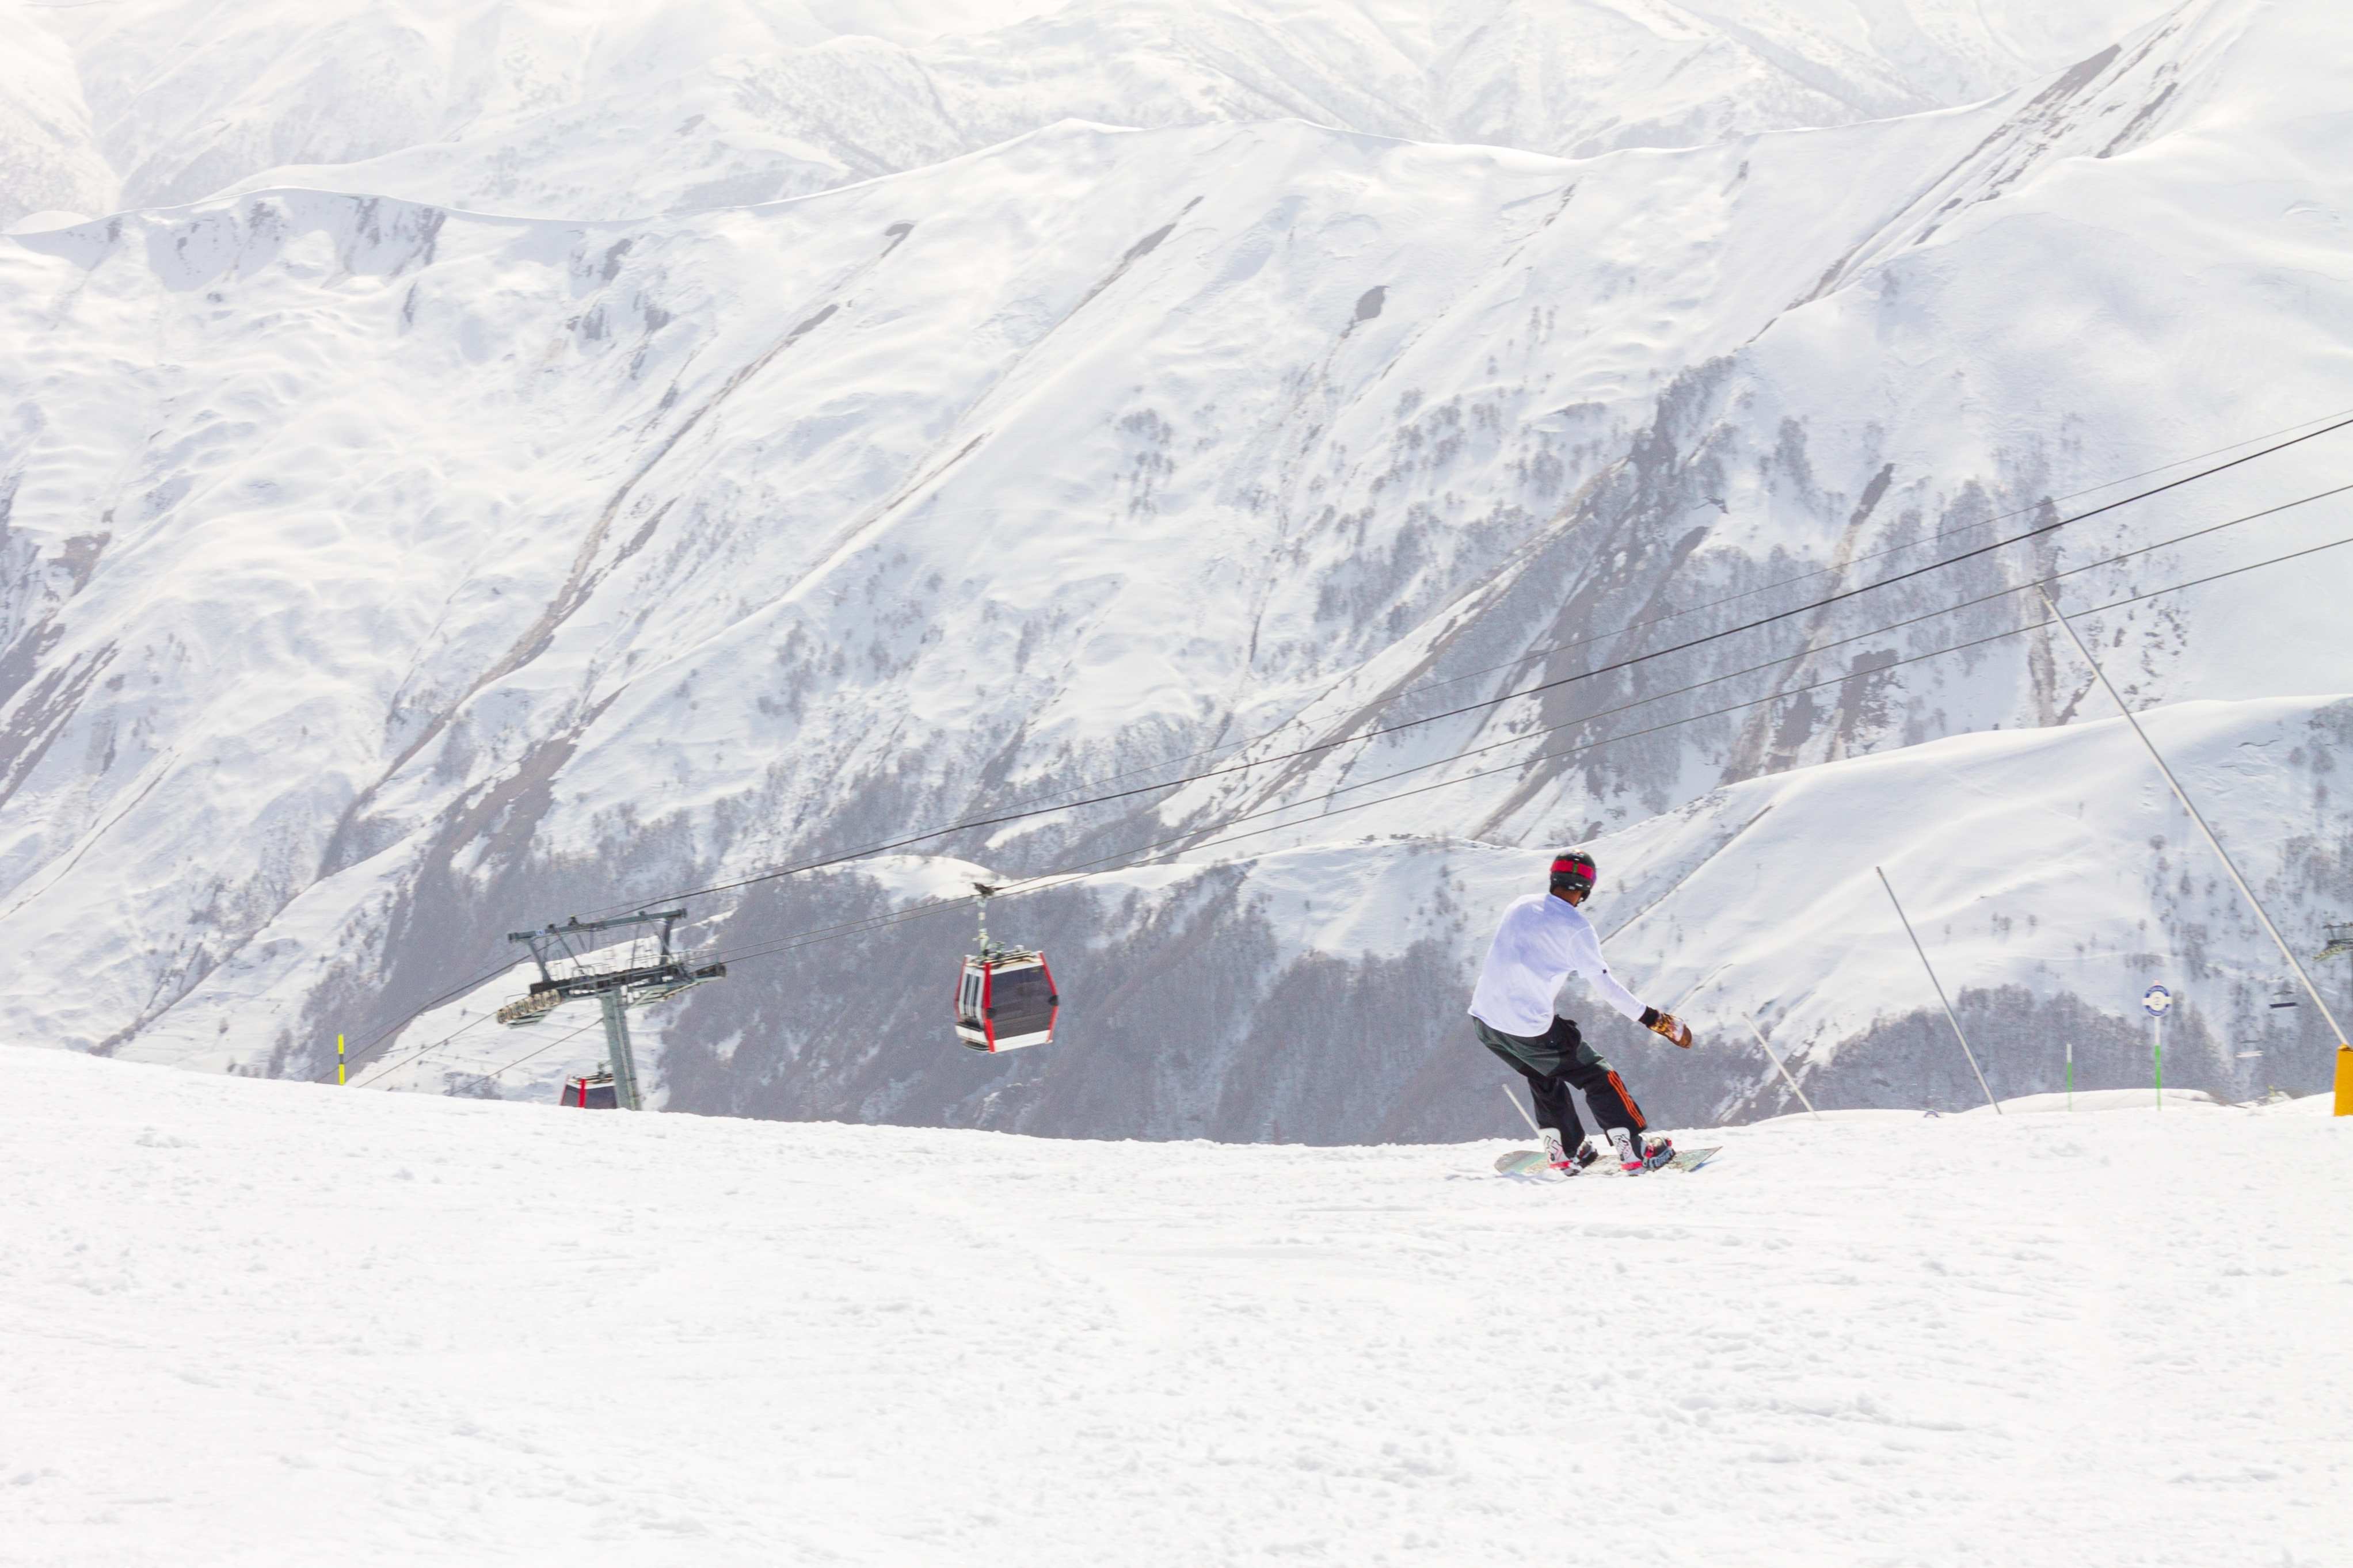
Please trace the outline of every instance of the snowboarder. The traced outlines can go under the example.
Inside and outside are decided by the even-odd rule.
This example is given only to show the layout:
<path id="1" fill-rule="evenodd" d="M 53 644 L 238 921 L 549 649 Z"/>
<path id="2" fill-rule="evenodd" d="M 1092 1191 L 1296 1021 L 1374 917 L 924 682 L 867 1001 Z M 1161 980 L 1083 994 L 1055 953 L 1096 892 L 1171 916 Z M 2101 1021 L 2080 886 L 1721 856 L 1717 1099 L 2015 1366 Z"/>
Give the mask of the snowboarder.
<path id="1" fill-rule="evenodd" d="M 1583 974 L 1612 1006 L 1682 1048 L 1691 1047 L 1692 1032 L 1672 1016 L 1644 1005 L 1610 974 L 1591 924 L 1580 909 L 1595 885 L 1598 866 L 1590 855 L 1571 850 L 1552 860 L 1547 893 L 1524 895 L 1507 907 L 1483 963 L 1469 1011 L 1480 1041 L 1529 1080 L 1547 1159 L 1555 1169 L 1570 1175 L 1599 1156 L 1583 1136 L 1571 1089 L 1579 1089 L 1624 1172 L 1653 1171 L 1672 1160 L 1672 1145 L 1663 1136 L 1645 1134 L 1646 1121 L 1613 1068 L 1583 1040 L 1577 1023 L 1556 1013 L 1556 994 L 1571 972 Z M 1572 1155 L 1568 1133 L 1578 1133 Z"/>

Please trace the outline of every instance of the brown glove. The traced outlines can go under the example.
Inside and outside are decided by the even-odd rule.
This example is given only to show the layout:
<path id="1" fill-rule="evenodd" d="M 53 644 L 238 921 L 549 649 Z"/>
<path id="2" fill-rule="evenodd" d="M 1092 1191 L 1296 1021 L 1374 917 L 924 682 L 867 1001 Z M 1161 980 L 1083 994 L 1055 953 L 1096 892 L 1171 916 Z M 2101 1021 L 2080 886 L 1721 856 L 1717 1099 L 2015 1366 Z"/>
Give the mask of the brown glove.
<path id="1" fill-rule="evenodd" d="M 1651 1030 L 1679 1047 L 1688 1049 L 1693 1045 L 1693 1035 L 1688 1026 L 1670 1014 L 1661 1013 L 1648 1026 Z"/>

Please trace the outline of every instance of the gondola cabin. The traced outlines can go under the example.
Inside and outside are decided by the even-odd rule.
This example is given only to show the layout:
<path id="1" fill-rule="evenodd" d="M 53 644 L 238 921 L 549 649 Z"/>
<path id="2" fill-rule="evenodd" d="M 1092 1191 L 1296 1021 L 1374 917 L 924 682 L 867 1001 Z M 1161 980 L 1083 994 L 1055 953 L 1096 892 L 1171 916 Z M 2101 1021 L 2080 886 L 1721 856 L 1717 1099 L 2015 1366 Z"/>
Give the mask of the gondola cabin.
<path id="1" fill-rule="evenodd" d="M 589 1109 L 617 1109 L 617 1100 L 613 1075 L 607 1068 L 588 1075 L 567 1078 L 564 1080 L 560 1103 L 565 1106 Z"/>
<path id="2" fill-rule="evenodd" d="M 960 1042 L 974 1049 L 993 1053 L 1051 1042 L 1059 1008 L 1059 996 L 1043 952 L 987 947 L 981 954 L 966 956 L 956 994 L 955 1029 Z"/>
<path id="3" fill-rule="evenodd" d="M 1060 1001 L 1043 952 L 1008 947 L 991 941 L 987 931 L 987 902 L 1001 890 L 996 885 L 974 882 L 979 910 L 976 952 L 966 955 L 955 992 L 955 1028 L 958 1040 L 970 1048 L 992 1053 L 1051 1042 Z"/>

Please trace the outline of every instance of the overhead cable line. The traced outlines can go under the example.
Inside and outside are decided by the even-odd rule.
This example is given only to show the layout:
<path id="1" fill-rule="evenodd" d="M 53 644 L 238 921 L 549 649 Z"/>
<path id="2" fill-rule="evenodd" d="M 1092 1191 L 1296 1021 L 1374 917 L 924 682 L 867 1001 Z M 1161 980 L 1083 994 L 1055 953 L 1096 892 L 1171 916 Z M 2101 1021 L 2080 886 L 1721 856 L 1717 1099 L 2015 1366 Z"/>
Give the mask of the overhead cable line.
<path id="1" fill-rule="evenodd" d="M 1891 624 L 1815 645 L 1737 669 L 1478 746 L 1431 762 L 1416 764 L 1369 780 L 1345 784 L 1314 796 L 1267 809 L 1271 811 L 1295 810 L 1355 791 L 1525 742 L 1532 736 L 1556 733 L 1712 686 L 1811 659 L 1823 653 L 1884 636 L 1998 600 L 2034 591 L 2038 584 L 2030 582 L 1990 592 Z M 2052 574 L 2038 581 L 2052 582 L 2098 570 L 2352 490 L 2350 483 Z M 1873 670 L 1851 670 L 1826 682 L 1832 684 L 1877 672 Z M 1198 832 L 1215 832 L 1234 821 L 1250 820 L 1255 813 Z"/>
<path id="2" fill-rule="evenodd" d="M 807 872 L 876 856 L 932 839 L 980 827 L 1000 826 L 1010 822 L 1076 809 L 1164 790 L 1171 790 L 1208 779 L 1335 749 L 1340 746 L 1366 742 L 1402 730 L 1480 709 L 1499 705 L 1517 698 L 1629 667 L 1748 630 L 1815 609 L 1865 592 L 1952 564 L 2056 529 L 2102 514 L 2179 487 L 2311 439 L 2353 425 L 2353 418 L 2331 415 L 2319 417 L 2326 422 L 2321 428 L 2265 447 L 2261 449 L 2167 483 L 2071 517 L 2062 519 L 2007 540 L 1997 542 L 1903 574 L 1819 600 L 1776 616 L 1766 617 L 1687 642 L 1621 661 L 1615 665 L 1603 667 L 1480 702 L 1355 735 L 1343 737 L 1294 752 L 1282 753 L 1150 784 L 1057 803 L 988 818 L 967 820 L 886 843 L 849 851 L 820 859 L 772 869 L 684 893 L 667 895 L 670 898 L 681 899 L 732 890 L 763 882 Z M 1818 569 L 1788 577 L 1756 589 L 1747 590 L 1698 605 L 1630 624 L 1615 632 L 1593 635 L 1587 637 L 1551 647 L 1507 663 L 1461 676 L 1449 678 L 1444 681 L 1429 683 L 1395 693 L 1388 700 L 1407 695 L 1415 690 L 1434 689 L 1503 668 L 1599 640 L 1626 635 L 1647 626 L 1683 617 L 1701 610 L 1799 581 L 1843 571 L 1856 563 L 1925 544 L 1957 532 L 2018 515 L 2023 511 L 2035 510 L 2035 507 L 2023 508 L 1943 531 L 1924 540 L 1908 542 L 1859 557 L 1843 567 Z M 359 1047 L 356 1054 L 364 1058 L 365 1053 L 387 1038 L 396 1035 L 416 1018 L 464 994 L 504 973 L 511 965 L 499 965 L 455 986 L 410 1012 L 402 1018 L 380 1030 Z M 2127 476 L 2080 489 L 2060 499 L 2069 499 L 2128 482 L 2147 475 L 2164 471 L 2219 452 L 2232 450 L 2253 440 L 2268 440 L 2268 436 L 2253 437 L 2212 449 L 2208 453 L 2179 459 Z M 2136 552 L 2130 552 L 2093 565 L 2111 563 L 2115 561 L 2180 542 L 2184 539 L 2197 536 L 2193 533 Z M 2248 518 L 2234 519 L 2228 522 L 2213 526 L 2220 529 L 2270 513 L 2258 512 Z M 1258 738 L 1261 740 L 1273 734 L 1280 733 L 1282 729 L 1297 721 L 1295 717 Z M 1841 643 L 1831 643 L 1792 657 L 1801 658 Z M 1229 748 L 1211 748 L 1205 752 L 1188 754 L 1192 756 L 1208 755 Z M 2280 428 L 2284 430 L 2293 430 L 2316 421 L 2309 420 Z M 1110 776 L 1114 779 L 1150 769 L 1135 769 Z M 635 904 L 609 906 L 614 909 L 635 907 L 652 900 L 638 900 Z M 1605 710 L 1603 713 L 1588 715 L 1588 719 L 1603 716 L 1621 710 Z M 2320 497 L 2306 497 L 2301 501 L 2285 503 L 2289 506 L 2297 505 Z M 1475 751 L 1494 749 L 1491 746 L 1473 749 L 1473 752 L 1461 754 L 1475 754 Z M 1548 732 L 1566 726 L 1554 726 L 1543 732 Z M 1258 742 L 1250 741 L 1239 743 L 1245 746 Z M 1190 758 L 1181 757 L 1172 760 L 1181 762 Z M 1859 639 L 1851 637 L 1841 641 L 1849 642 Z M 1915 623 L 1897 623 L 1898 626 Z M 1508 741 L 1493 744 L 1509 744 Z M 2203 533 L 2213 530 L 2197 531 Z M 1864 637 L 1879 634 L 1866 633 Z M 1324 697 L 1331 694 L 1328 689 Z M 1983 602 L 1978 599 L 1968 603 Z M 1320 695 L 1315 701 L 1324 700 Z M 2038 502 L 2036 508 L 2045 503 Z M 1329 689 L 1338 689 L 1336 685 Z"/>
<path id="3" fill-rule="evenodd" d="M 1347 806 L 1325 815 L 1342 815 L 1489 776 L 1521 770 L 1537 763 L 1560 760 L 1597 748 L 1665 731 L 1704 720 L 1782 701 L 1801 693 L 1841 684 L 1852 679 L 2009 639 L 2052 625 L 2048 618 L 1925 653 L 1900 658 L 1869 671 L 1849 671 L 1784 692 L 1715 709 L 1550 753 L 1546 753 Z M 2353 543 L 2351 535 L 2324 544 L 2114 601 L 2074 613 L 2080 615 L 2096 614 Z M 1209 848 L 1269 833 L 1306 826 L 1303 822 L 1282 824 L 1187 846 L 1195 849 Z M 1159 846 L 1182 845 L 1198 833 L 1161 841 Z M 1028 890 L 1017 883 L 1007 887 L 1000 896 L 1010 896 Z"/>
<path id="4" fill-rule="evenodd" d="M 1851 671 L 1799 687 L 1613 736 L 1361 802 L 1323 814 L 1329 818 L 1504 773 L 1748 709 L 1766 706 L 1857 678 Z M 795 935 L 790 941 L 725 953 L 724 961 L 733 963 L 753 961 L 877 931 L 896 924 L 967 908 L 976 900 L 965 895 Z M 999 898 L 1046 891 L 1105 874 L 1105 869 L 1134 869 L 1150 862 L 1140 858 L 1199 837 L 1197 831 L 1000 886 L 991 895 Z M 2353 534 L 2333 541 L 2155 589 L 2075 612 L 2079 616 L 2095 615 L 2353 544 Z M 1894 660 L 1862 674 L 1873 675 L 2006 640 L 2052 625 L 2049 616 L 2027 625 Z M 1278 824 L 1187 846 L 1194 850 L 1210 848 L 1307 826 L 1305 822 Z M 480 1078 L 494 1078 L 560 1042 L 552 1041 Z M 1106 868 L 1106 862 L 1125 858 L 1127 865 Z M 1304 803 L 1257 814 L 1272 815 Z"/>
<path id="5" fill-rule="evenodd" d="M 1311 825 L 1318 821 L 1554 761 L 1743 710 L 1770 705 L 1856 679 L 2004 641 L 2050 626 L 2047 619 L 1897 659 L 1865 672 L 1850 671 L 1778 692 L 1711 710 L 1341 807 L 1309 821 L 1282 823 L 1199 842 L 1201 828 L 1002 885 L 994 896 L 1003 898 L 1047 890 L 1114 870 L 1136 868 L 1152 861 L 1143 858 L 1176 847 L 1198 851 Z M 744 962 L 874 930 L 903 921 L 965 908 L 974 901 L 969 896 L 938 900 L 832 928 L 819 928 L 772 947 L 739 949 L 723 955 L 729 963 Z M 2120 598 L 2073 614 L 2096 615 L 2352 544 L 2353 536 L 2347 537 Z M 1229 820 L 1224 827 L 1315 803 L 1299 802 Z M 2031 583 L 2010 592 L 2031 591 Z"/>
<path id="6" fill-rule="evenodd" d="M 602 1026 L 601 1020 L 592 1020 L 537 1047 L 533 1051 L 486 1072 L 466 1075 L 486 1084 L 501 1075 L 572 1039 L 579 1035 Z"/>
<path id="7" fill-rule="evenodd" d="M 486 1012 L 447 1036 L 372 1072 L 366 1079 L 353 1079 L 353 1087 L 363 1087 L 380 1079 L 430 1052 L 445 1046 L 491 1018 L 493 1015 Z M 438 1003 L 422 1009 L 380 1034 L 378 1039 L 396 1036 L 406 1023 L 432 1009 Z M 494 971 L 475 984 L 485 983 L 501 972 Z M 452 992 L 451 996 L 463 994 Z"/>
<path id="8" fill-rule="evenodd" d="M 1814 568 L 1680 609 L 1648 617 L 1610 632 L 1600 632 L 1540 647 L 1508 660 L 1434 680 L 1418 682 L 1391 693 L 1387 701 L 1440 689 L 1546 658 L 1556 654 L 1672 621 L 1817 577 L 1840 575 L 1864 563 L 1926 545 L 2039 510 L 2045 505 L 2067 501 L 2284 434 L 2310 425 L 2353 416 L 2353 408 L 2347 408 L 2082 489 L 1940 530 L 1924 537 L 1859 554 L 1841 564 Z M 1254 742 L 1242 742 L 1176 759 L 1179 761 Z M 1314 700 L 1320 701 L 1346 682 L 1345 678 Z M 1278 733 L 1296 718 L 1259 738 Z"/>
<path id="9" fill-rule="evenodd" d="M 2351 426 L 2348 418 L 2070 516 L 1852 588 L 1841 590 L 1796 606 L 1677 643 L 1483 700 L 1290 751 L 1219 766 L 1178 778 L 955 823 L 871 846 L 668 895 L 651 901 L 671 901 L 727 891 L 871 857 L 957 833 L 1001 826 L 1185 786 L 1374 740 L 1620 671 L 1811 613 L 1863 595 L 1940 571 L 2154 497 Z"/>
<path id="10" fill-rule="evenodd" d="M 1392 691 L 1377 700 L 1383 707 L 1409 696 L 1429 692 L 1657 626 L 1818 577 L 1841 575 L 1863 563 L 1912 550 L 2039 510 L 2042 506 L 2068 501 L 2319 424 L 2353 417 L 2353 406 L 2300 421 L 2010 510 L 1941 529 L 1931 534 L 1856 555 L 1839 564 L 1814 568 L 1679 609 L 1642 618 L 1619 627 L 1544 646 L 1504 661 L 1437 679 L 1418 681 Z M 1103 775 L 1105 784 L 1256 745 L 1304 721 L 1306 714 L 1362 674 L 1361 664 L 1324 688 L 1290 716 L 1259 733 Z M 1539 540 L 1514 553 L 1514 558 L 1532 552 L 1549 540 Z"/>

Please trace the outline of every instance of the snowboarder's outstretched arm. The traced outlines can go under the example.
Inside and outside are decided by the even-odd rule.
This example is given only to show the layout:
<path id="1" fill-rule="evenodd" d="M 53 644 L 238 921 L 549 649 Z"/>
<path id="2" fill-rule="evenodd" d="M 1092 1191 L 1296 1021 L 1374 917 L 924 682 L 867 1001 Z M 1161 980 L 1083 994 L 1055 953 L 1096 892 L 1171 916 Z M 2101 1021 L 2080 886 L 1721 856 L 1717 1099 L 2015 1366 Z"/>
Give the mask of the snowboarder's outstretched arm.
<path id="1" fill-rule="evenodd" d="M 1570 943 L 1571 968 L 1583 974 L 1608 1003 L 1626 1016 L 1681 1047 L 1689 1048 L 1693 1040 L 1689 1028 L 1671 1015 L 1645 1005 L 1613 976 L 1601 952 L 1599 939 L 1580 912 Z"/>

